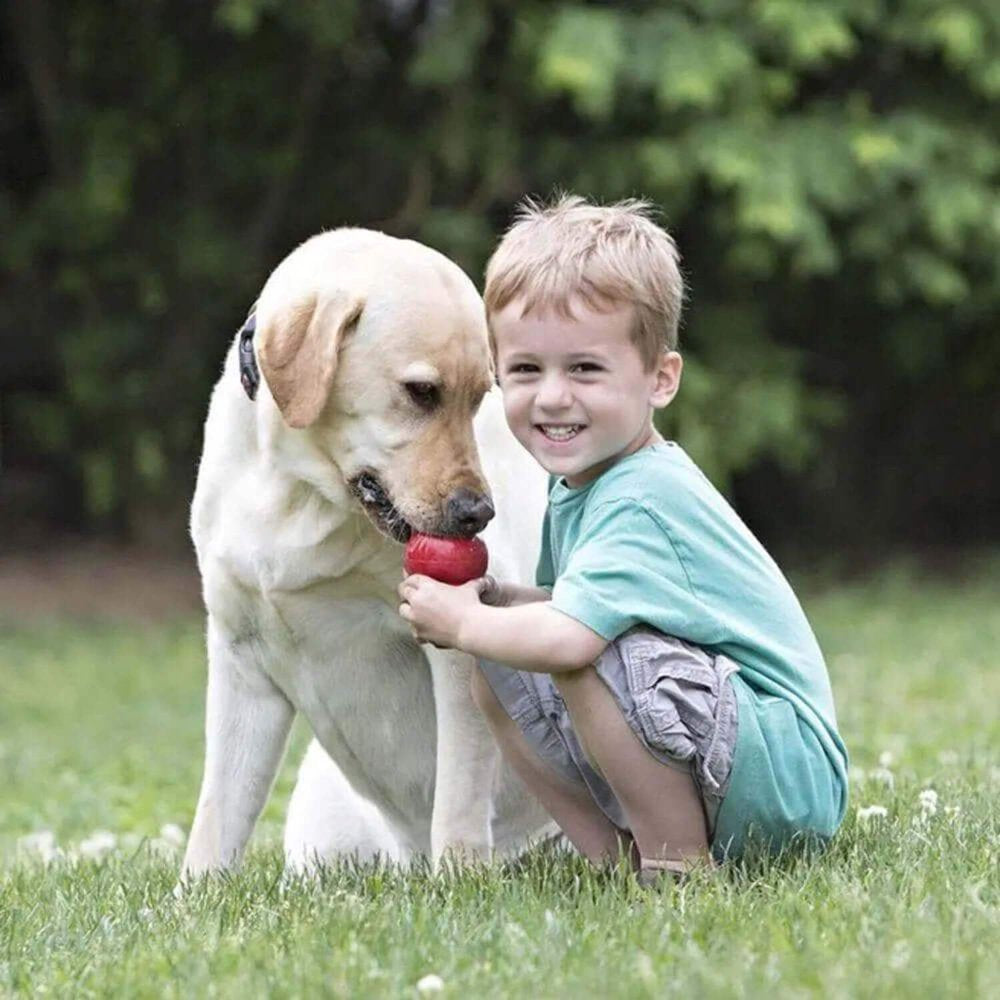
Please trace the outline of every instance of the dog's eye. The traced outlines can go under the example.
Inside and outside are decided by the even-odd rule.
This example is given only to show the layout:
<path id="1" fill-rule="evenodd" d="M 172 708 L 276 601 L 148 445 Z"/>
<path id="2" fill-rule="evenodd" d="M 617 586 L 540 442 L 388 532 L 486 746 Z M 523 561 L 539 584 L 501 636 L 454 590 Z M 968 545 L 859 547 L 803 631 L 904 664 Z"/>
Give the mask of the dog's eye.
<path id="1" fill-rule="evenodd" d="M 420 407 L 427 410 L 433 409 L 440 402 L 440 390 L 434 383 L 421 381 L 404 382 L 404 387 L 412 400 Z"/>

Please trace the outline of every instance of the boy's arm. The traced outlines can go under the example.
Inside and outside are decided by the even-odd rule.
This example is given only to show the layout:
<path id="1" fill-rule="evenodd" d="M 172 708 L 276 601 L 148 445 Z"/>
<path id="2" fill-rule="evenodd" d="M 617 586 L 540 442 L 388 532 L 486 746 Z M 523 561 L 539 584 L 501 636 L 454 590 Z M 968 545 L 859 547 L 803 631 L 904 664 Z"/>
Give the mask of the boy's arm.
<path id="1" fill-rule="evenodd" d="M 551 607 L 547 598 L 509 607 L 492 607 L 480 602 L 481 581 L 477 581 L 458 587 L 451 587 L 422 576 L 410 576 L 400 586 L 401 616 L 410 623 L 417 639 L 461 650 L 477 657 L 498 661 L 517 668 L 535 672 L 554 673 L 575 670 L 593 663 L 608 644 L 604 638 L 574 619 Z"/>
<path id="2" fill-rule="evenodd" d="M 455 647 L 478 657 L 493 660 L 531 672 L 556 673 L 580 669 L 594 662 L 608 644 L 604 638 L 574 619 L 553 608 L 548 602 L 536 601 L 512 607 L 498 608 L 480 604 L 464 616 L 459 626 Z"/>

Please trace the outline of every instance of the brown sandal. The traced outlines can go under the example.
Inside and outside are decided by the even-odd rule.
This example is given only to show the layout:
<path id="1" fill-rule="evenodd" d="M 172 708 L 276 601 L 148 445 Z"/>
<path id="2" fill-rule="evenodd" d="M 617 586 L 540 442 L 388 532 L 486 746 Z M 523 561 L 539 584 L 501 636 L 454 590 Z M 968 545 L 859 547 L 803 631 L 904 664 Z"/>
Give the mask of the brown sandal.
<path id="1" fill-rule="evenodd" d="M 638 870 L 636 875 L 639 885 L 643 887 L 655 887 L 662 884 L 668 876 L 676 883 L 680 883 L 690 874 L 693 869 L 706 863 L 706 859 L 700 858 L 687 860 L 675 859 L 665 859 L 640 857 Z M 714 868 L 714 863 L 708 860 L 708 865 Z"/>

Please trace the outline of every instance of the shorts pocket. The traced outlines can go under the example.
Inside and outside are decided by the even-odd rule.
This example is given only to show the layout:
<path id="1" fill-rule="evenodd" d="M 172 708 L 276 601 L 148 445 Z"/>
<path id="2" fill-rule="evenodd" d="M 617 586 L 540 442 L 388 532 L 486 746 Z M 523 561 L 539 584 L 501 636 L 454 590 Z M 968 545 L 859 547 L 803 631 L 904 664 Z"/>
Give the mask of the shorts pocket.
<path id="1" fill-rule="evenodd" d="M 707 653 L 682 646 L 661 646 L 648 656 L 644 649 L 637 657 L 629 656 L 639 723 L 650 745 L 679 760 L 688 761 L 710 740 L 715 728 L 716 707 L 718 699 L 718 676 Z"/>

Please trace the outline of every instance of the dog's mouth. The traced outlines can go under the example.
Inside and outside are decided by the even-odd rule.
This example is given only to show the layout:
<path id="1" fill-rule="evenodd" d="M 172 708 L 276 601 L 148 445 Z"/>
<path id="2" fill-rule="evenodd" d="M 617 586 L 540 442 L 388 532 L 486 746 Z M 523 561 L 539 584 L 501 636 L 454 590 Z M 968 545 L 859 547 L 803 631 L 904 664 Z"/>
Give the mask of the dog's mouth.
<path id="1" fill-rule="evenodd" d="M 406 543 L 414 530 L 392 502 L 387 491 L 372 473 L 364 472 L 350 481 L 350 490 L 358 500 L 367 515 L 378 530 L 400 543 Z"/>

